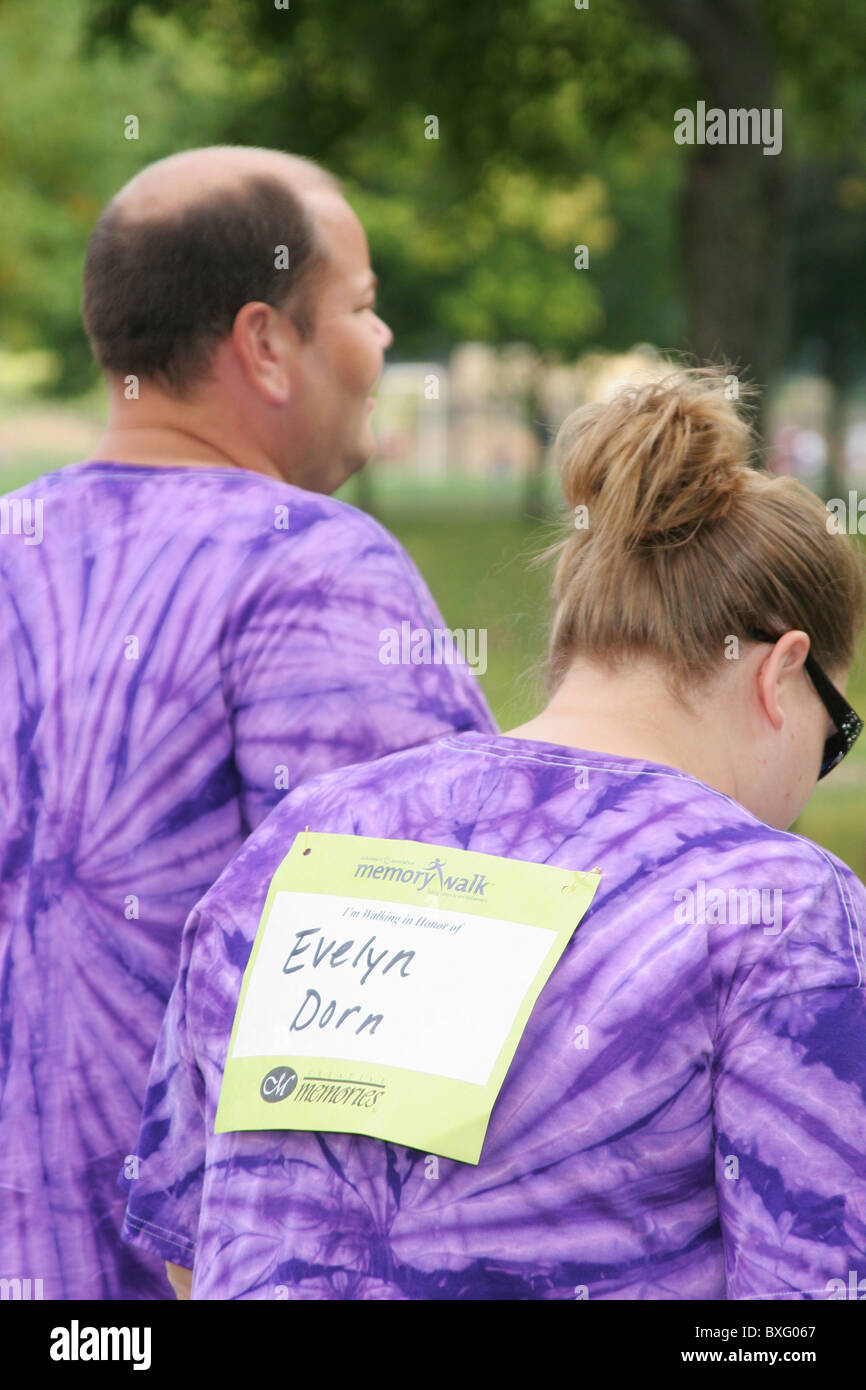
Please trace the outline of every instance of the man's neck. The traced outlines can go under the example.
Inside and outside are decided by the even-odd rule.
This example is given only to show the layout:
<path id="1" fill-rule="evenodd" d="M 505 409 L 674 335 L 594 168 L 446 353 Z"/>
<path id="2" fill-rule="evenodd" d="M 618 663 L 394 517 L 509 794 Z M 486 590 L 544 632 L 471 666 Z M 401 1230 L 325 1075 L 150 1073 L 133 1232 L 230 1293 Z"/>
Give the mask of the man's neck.
<path id="1" fill-rule="evenodd" d="M 256 449 L 236 450 L 230 445 L 220 447 L 194 430 L 163 426 L 126 425 L 110 422 L 93 452 L 90 461 L 109 461 L 159 467 L 222 467 L 255 471 L 275 477 L 281 476 L 269 458 Z"/>

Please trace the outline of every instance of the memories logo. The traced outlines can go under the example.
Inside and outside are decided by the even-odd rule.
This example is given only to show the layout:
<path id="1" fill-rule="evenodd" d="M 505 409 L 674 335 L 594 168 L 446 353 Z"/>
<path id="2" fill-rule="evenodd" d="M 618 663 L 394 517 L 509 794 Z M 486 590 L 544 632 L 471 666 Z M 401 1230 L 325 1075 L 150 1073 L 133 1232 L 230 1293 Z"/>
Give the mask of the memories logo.
<path id="1" fill-rule="evenodd" d="M 269 1071 L 261 1082 L 260 1091 L 261 1098 L 267 1102 L 274 1103 L 284 1100 L 295 1090 L 298 1080 L 298 1074 L 290 1067 L 277 1067 Z"/>
<path id="2" fill-rule="evenodd" d="M 479 895 L 483 897 L 490 882 L 484 875 L 476 873 L 471 877 L 447 874 L 447 865 L 444 859 L 436 857 L 426 866 L 420 869 L 404 868 L 398 864 L 388 865 L 371 861 L 358 861 L 354 876 L 385 882 L 412 884 L 419 893 L 430 891 L 437 893 L 457 893 L 469 896 Z"/>
<path id="3" fill-rule="evenodd" d="M 348 1105 L 363 1109 L 373 1109 L 385 1091 L 384 1084 L 347 1081 L 334 1078 L 305 1076 L 299 1081 L 298 1073 L 291 1066 L 282 1066 L 271 1069 L 262 1080 L 259 1091 L 261 1098 L 270 1103 L 275 1103 L 293 1096 L 295 1101 L 313 1104 Z"/>

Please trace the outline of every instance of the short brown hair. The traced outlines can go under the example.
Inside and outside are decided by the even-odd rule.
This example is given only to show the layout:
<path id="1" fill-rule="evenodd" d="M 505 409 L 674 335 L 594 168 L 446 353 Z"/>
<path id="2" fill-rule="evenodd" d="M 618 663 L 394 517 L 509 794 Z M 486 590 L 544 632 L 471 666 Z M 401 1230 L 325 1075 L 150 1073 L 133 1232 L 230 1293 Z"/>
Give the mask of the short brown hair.
<path id="1" fill-rule="evenodd" d="M 725 397 L 725 368 L 678 368 L 655 382 L 622 390 L 608 402 L 579 408 L 564 421 L 555 447 L 568 507 L 586 507 L 587 528 L 574 528 L 560 546 L 554 585 L 557 608 L 551 637 L 549 672 L 551 684 L 558 684 L 575 654 L 612 662 L 630 653 L 652 654 L 667 668 L 672 689 L 682 696 L 686 683 L 710 676 L 731 635 L 746 640 L 750 628 L 777 633 L 795 628 L 808 634 L 815 659 L 828 670 L 848 668 L 864 618 L 864 563 L 851 538 L 827 530 L 828 513 L 816 495 L 792 477 L 772 476 L 751 464 L 755 441 L 741 407 Z"/>
<path id="2" fill-rule="evenodd" d="M 94 355 L 105 371 L 152 380 L 172 394 L 183 397 L 206 376 L 214 349 L 230 332 L 238 311 L 249 301 L 262 301 L 288 311 L 303 337 L 314 332 L 314 283 L 327 258 L 312 216 L 288 186 L 275 176 L 249 175 L 236 186 L 210 191 L 207 196 L 161 218 L 130 218 L 116 199 L 105 208 L 90 238 L 83 272 L 83 317 Z M 288 247 L 288 267 L 277 268 L 277 247 Z M 338 181 L 319 171 L 336 188 Z"/>

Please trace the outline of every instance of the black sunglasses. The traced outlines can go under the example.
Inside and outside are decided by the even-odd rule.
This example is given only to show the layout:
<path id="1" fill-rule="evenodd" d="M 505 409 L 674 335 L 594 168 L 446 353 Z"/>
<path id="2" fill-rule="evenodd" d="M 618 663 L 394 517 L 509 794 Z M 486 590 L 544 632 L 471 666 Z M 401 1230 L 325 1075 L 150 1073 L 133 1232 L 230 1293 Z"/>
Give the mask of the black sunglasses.
<path id="1" fill-rule="evenodd" d="M 825 740 L 819 780 L 828 774 L 847 755 L 863 728 L 863 721 L 829 679 L 810 653 L 805 658 L 805 668 L 825 708 L 836 726 L 836 731 Z M 779 638 L 753 629 L 747 629 L 750 639 L 775 645 Z"/>

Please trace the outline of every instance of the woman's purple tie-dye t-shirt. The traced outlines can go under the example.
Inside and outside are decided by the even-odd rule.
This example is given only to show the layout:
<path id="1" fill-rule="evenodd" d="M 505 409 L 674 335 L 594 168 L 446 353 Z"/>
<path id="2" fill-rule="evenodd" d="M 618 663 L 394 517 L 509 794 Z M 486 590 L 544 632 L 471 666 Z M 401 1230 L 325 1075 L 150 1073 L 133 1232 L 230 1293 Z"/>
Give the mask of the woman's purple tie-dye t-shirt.
<path id="1" fill-rule="evenodd" d="M 863 959 L 866 890 L 845 865 L 810 842 L 766 826 L 725 795 L 670 767 L 529 741 L 469 733 L 321 779 L 279 805 L 191 915 L 184 937 L 180 972 L 156 1051 L 129 1193 L 126 1235 L 131 1242 L 194 1269 L 193 1297 L 203 1299 L 829 1299 L 866 1274 L 866 1000 Z M 536 1003 L 494 1109 L 478 1167 L 431 1156 L 392 1143 L 338 1133 L 212 1133 L 221 1077 L 240 984 L 271 877 L 295 837 L 308 823 L 312 830 L 418 840 L 575 869 L 603 868 L 597 895 Z"/>
<path id="2" fill-rule="evenodd" d="M 0 549 L 0 690 L 5 732 L 0 744 L 0 1278 L 37 1281 L 44 1298 L 170 1297 L 161 1263 L 120 1240 L 124 1201 L 116 1183 L 118 1167 L 135 1143 L 152 1051 L 177 969 L 182 928 L 190 911 L 253 829 L 290 789 L 324 771 L 414 746 L 456 729 L 494 728 L 474 677 L 464 666 L 382 664 L 382 629 L 444 626 L 423 582 L 399 545 L 374 520 L 339 502 L 242 470 L 89 464 L 67 467 L 6 498 Z"/>

